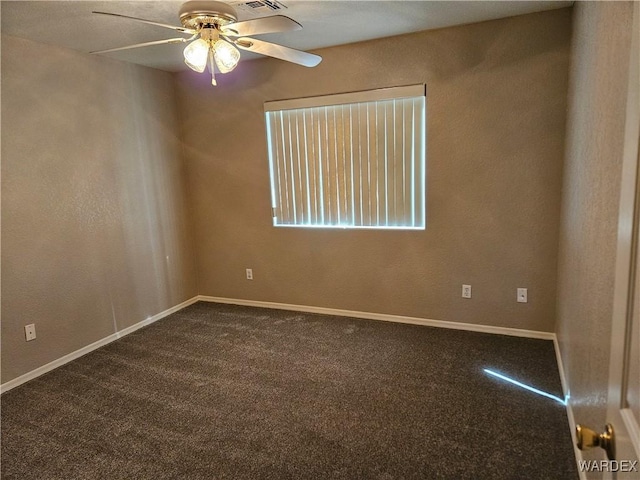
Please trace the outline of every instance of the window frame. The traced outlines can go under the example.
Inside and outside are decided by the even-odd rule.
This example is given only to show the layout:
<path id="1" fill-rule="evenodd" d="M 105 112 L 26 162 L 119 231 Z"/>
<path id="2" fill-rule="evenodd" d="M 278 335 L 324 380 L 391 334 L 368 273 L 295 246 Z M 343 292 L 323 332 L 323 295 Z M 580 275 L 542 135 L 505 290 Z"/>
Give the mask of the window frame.
<path id="1" fill-rule="evenodd" d="M 404 230 L 426 230 L 426 84 L 418 84 L 371 90 L 280 100 L 268 101 L 264 103 L 264 112 L 265 118 L 271 194 L 273 225 L 277 227 L 343 229 Z M 303 109 L 314 109 L 319 107 L 358 106 L 375 102 L 384 102 L 392 100 L 395 109 L 395 100 L 420 99 L 420 111 L 412 119 L 413 136 L 411 166 L 411 185 L 413 202 L 419 201 L 419 211 L 412 217 L 411 221 L 401 225 L 383 224 L 385 225 L 356 224 L 356 211 L 350 212 L 352 223 L 326 223 L 323 218 L 323 223 L 279 223 L 278 208 L 282 206 L 276 197 L 276 175 L 274 171 L 274 148 L 270 114 L 295 111 Z M 305 169 L 309 169 L 309 161 L 306 154 L 304 161 Z M 380 199 L 376 196 L 376 206 L 380 207 Z M 388 186 L 385 182 L 385 196 L 389 192 Z M 378 125 L 376 125 L 376 141 L 378 141 Z M 298 135 L 295 140 L 297 145 L 301 138 Z M 351 168 L 353 173 L 353 157 L 351 158 Z M 348 142 L 353 142 L 355 137 L 350 137 Z M 388 163 L 385 156 L 385 170 Z M 387 212 L 385 222 L 389 221 Z M 283 177 L 278 177 L 280 184 Z M 315 189 L 319 184 L 313 183 Z M 388 132 L 384 131 L 385 139 Z M 373 195 L 368 191 L 367 196 Z M 282 164 L 288 166 L 293 163 Z M 339 180 L 334 181 L 339 185 Z M 322 190 L 325 185 L 320 185 Z M 404 142 L 402 148 L 406 148 Z M 345 175 L 344 171 L 340 174 Z"/>

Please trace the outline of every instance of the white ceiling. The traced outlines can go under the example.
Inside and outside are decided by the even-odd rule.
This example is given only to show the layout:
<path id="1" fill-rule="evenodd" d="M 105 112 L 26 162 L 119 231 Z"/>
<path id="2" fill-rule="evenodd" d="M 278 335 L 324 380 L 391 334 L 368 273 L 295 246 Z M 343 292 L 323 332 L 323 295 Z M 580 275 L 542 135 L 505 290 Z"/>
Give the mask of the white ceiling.
<path id="1" fill-rule="evenodd" d="M 287 15 L 303 25 L 303 30 L 289 33 L 261 35 L 260 39 L 304 50 L 309 50 L 407 33 L 499 18 L 571 6 L 572 1 L 334 1 L 282 0 L 283 8 L 276 12 L 264 6 L 252 9 L 245 2 L 230 0 L 237 10 L 239 21 L 277 14 Z M 182 36 L 171 30 L 136 22 L 126 19 L 93 14 L 93 10 L 122 14 L 179 26 L 178 11 L 183 1 L 37 1 L 1 0 L 1 32 L 6 34 L 87 52 L 166 38 Z M 185 68 L 182 56 L 183 45 L 176 44 L 149 47 L 105 54 L 117 59 L 169 71 L 178 71 Z M 243 59 L 257 58 L 254 54 L 243 53 Z"/>

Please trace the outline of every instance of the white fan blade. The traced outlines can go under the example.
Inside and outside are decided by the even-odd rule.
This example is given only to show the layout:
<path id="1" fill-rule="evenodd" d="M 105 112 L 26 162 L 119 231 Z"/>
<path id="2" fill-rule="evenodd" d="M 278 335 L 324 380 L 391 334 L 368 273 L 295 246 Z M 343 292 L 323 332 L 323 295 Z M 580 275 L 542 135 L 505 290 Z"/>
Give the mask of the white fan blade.
<path id="1" fill-rule="evenodd" d="M 314 67 L 320 63 L 322 59 L 320 56 L 288 47 L 251 38 L 247 38 L 243 37 L 236 40 L 235 45 L 241 49 L 280 59 L 308 67 Z"/>
<path id="2" fill-rule="evenodd" d="M 99 54 L 118 51 L 123 50 L 132 49 L 150 46 L 156 45 L 184 43 L 189 41 L 193 38 L 174 38 L 170 39 L 167 39 L 147 42 L 130 45 L 122 47 L 118 47 L 104 50 L 89 52 L 92 54 Z"/>
<path id="3" fill-rule="evenodd" d="M 107 12 L 93 11 L 92 13 L 107 15 L 134 20 L 139 22 L 171 29 L 183 33 L 194 34 L 198 32 L 192 29 L 179 26 L 175 26 L 167 24 L 161 23 L 139 18 L 129 16 Z"/>
<path id="4" fill-rule="evenodd" d="M 245 36 L 279 32 L 285 32 L 294 31 L 302 29 L 301 25 L 289 17 L 279 15 L 233 23 L 221 27 L 223 34 L 231 36 Z"/>

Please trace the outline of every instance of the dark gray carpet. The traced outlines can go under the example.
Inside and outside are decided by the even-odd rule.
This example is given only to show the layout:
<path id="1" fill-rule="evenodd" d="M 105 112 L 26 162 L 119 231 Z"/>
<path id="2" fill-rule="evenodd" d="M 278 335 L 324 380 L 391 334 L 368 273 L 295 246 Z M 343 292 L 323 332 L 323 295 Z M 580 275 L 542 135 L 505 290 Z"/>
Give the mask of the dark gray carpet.
<path id="1" fill-rule="evenodd" d="M 561 398 L 562 394 L 552 341 L 548 341 L 293 312 L 204 303 L 197 303 L 1 396 L 1 473 L 5 479 L 539 479 L 577 479 L 567 416 L 563 405 L 483 374 L 482 368 L 493 368 Z"/>

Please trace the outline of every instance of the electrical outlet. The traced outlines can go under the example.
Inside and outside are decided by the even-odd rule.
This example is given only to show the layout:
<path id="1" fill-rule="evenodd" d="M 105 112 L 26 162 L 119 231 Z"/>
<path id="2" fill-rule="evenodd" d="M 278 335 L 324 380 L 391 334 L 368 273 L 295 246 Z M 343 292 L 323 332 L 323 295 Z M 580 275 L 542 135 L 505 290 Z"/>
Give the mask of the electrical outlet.
<path id="1" fill-rule="evenodd" d="M 522 303 L 527 303 L 528 301 L 528 297 L 527 288 L 517 288 L 517 302 Z"/>
<path id="2" fill-rule="evenodd" d="M 246 279 L 249 280 L 253 280 L 253 275 L 252 270 L 251 268 L 247 268 L 246 271 Z"/>
<path id="3" fill-rule="evenodd" d="M 24 329 L 25 331 L 25 339 L 27 342 L 36 339 L 36 335 L 35 324 L 28 324 L 30 325 L 25 325 Z"/>
<path id="4" fill-rule="evenodd" d="M 472 296 L 472 289 L 471 285 L 464 285 L 463 283 L 462 288 L 462 298 L 466 298 L 470 299 Z"/>

